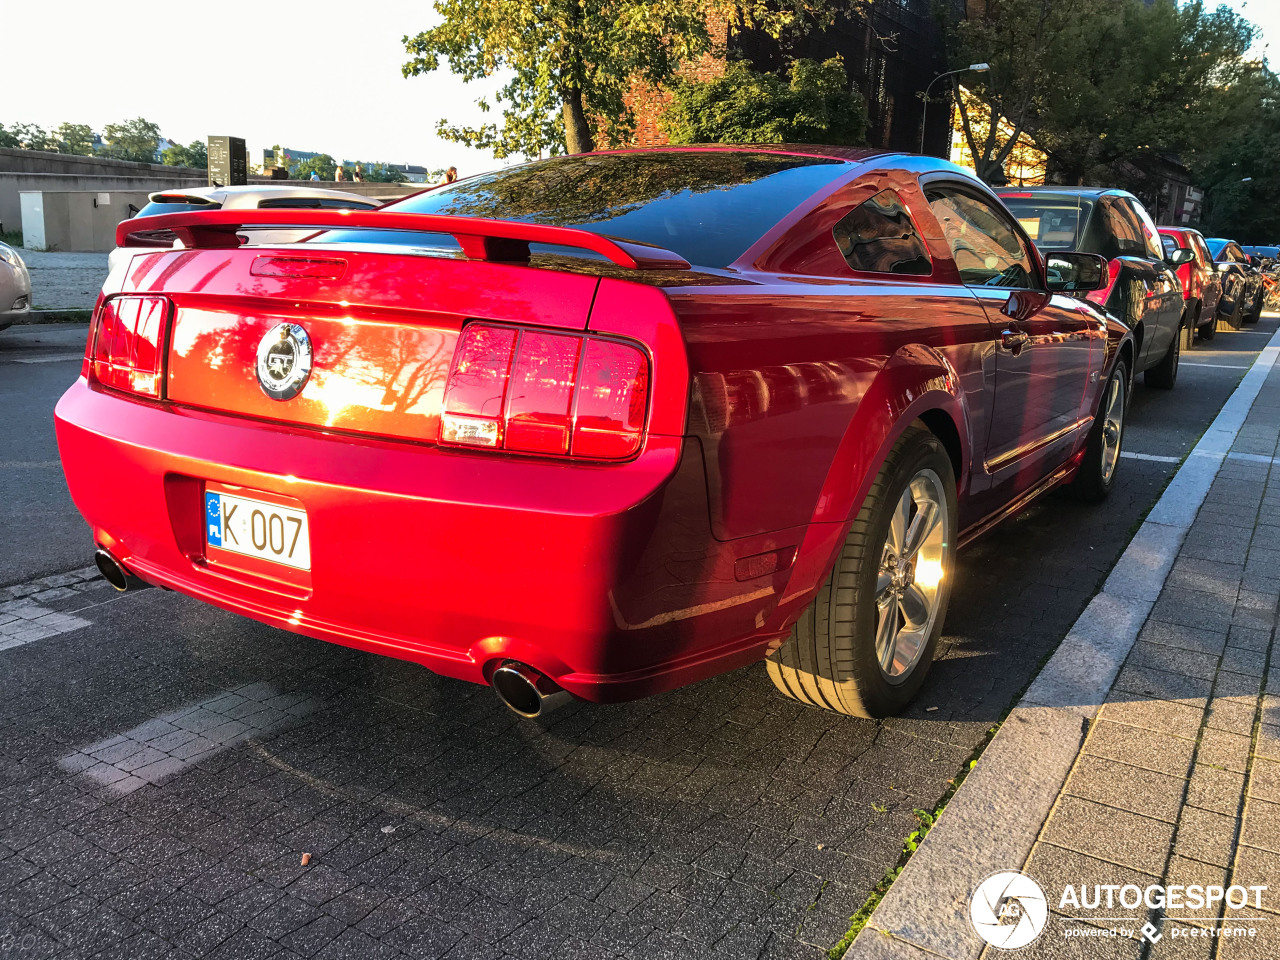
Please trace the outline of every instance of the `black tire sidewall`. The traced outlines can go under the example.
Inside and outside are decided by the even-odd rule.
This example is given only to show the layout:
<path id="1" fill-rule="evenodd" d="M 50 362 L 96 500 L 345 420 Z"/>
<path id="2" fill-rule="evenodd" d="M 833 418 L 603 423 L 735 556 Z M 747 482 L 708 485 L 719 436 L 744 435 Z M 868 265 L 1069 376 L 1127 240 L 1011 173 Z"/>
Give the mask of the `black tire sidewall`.
<path id="1" fill-rule="evenodd" d="M 900 712 L 915 696 L 928 673 L 944 623 L 955 573 L 955 560 L 958 516 L 956 485 L 952 463 L 944 448 L 933 434 L 923 430 L 913 430 L 903 436 L 894 473 L 876 503 L 863 505 L 870 511 L 867 542 L 870 555 L 863 557 L 852 580 L 855 590 L 853 664 L 863 705 L 872 716 L 887 716 Z M 940 479 L 947 502 L 948 529 L 944 532 L 948 546 L 943 561 L 944 571 L 938 598 L 938 611 L 926 642 L 915 664 L 901 680 L 890 681 L 881 669 L 874 649 L 878 615 L 875 601 L 881 553 L 886 542 L 894 508 L 909 483 L 921 469 L 932 469 Z M 845 586 L 838 568 L 834 589 Z"/>

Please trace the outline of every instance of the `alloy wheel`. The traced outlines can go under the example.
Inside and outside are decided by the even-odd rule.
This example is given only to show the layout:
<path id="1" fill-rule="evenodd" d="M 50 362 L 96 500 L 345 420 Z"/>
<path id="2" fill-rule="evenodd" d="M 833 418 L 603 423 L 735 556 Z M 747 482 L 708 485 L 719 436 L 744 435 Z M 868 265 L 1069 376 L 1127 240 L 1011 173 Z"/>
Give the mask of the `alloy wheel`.
<path id="1" fill-rule="evenodd" d="M 1101 461 L 1103 483 L 1109 483 L 1115 471 L 1120 454 L 1125 412 L 1126 387 L 1122 377 L 1113 377 L 1109 385 L 1103 417 L 1102 439 L 1103 447 Z"/>
<path id="2" fill-rule="evenodd" d="M 881 559 L 876 588 L 877 624 L 875 650 L 881 670 L 890 682 L 900 682 L 909 674 L 920 658 L 938 614 L 946 551 L 946 532 L 949 528 L 948 507 L 941 480 L 932 469 L 922 469 L 914 476 L 895 505 Z"/>

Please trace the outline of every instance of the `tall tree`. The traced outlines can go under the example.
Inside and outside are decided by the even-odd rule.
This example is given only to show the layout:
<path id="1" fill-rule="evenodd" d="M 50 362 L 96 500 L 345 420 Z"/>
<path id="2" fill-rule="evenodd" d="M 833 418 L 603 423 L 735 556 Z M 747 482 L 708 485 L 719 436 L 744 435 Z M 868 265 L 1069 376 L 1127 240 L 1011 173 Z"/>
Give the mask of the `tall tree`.
<path id="1" fill-rule="evenodd" d="M 57 127 L 52 136 L 60 153 L 83 156 L 92 156 L 94 152 L 93 147 L 94 133 L 89 125 L 64 122 Z"/>
<path id="2" fill-rule="evenodd" d="M 867 119 L 865 106 L 859 93 L 851 91 L 842 60 L 837 57 L 821 63 L 803 59 L 792 62 L 789 79 L 772 73 L 754 71 L 743 61 L 731 61 L 720 76 L 705 80 L 678 78 L 672 86 L 673 100 L 659 122 L 672 143 L 798 143 L 863 144 Z"/>
<path id="3" fill-rule="evenodd" d="M 295 179 L 309 179 L 312 171 L 316 172 L 321 180 L 332 181 L 336 175 L 337 162 L 332 156 L 322 153 L 308 159 L 299 161 L 291 167 L 291 177 Z"/>
<path id="4" fill-rule="evenodd" d="M 989 72 L 962 75 L 957 81 L 966 85 L 984 116 L 975 116 L 967 100 L 957 97 L 961 125 L 979 177 L 996 180 L 1022 133 L 1035 125 L 1045 97 L 1051 95 L 1069 102 L 1082 95 L 1092 81 L 1089 72 L 1092 53 L 1104 33 L 1110 29 L 1117 5 L 1127 0 L 990 0 L 979 9 L 972 9 L 969 17 L 955 24 L 951 42 L 953 66 L 984 62 L 991 64 Z"/>
<path id="5" fill-rule="evenodd" d="M 205 141 L 197 140 L 186 146 L 176 144 L 162 151 L 162 162 L 167 165 L 189 167 L 199 169 L 208 169 L 207 145 Z"/>
<path id="6" fill-rule="evenodd" d="M 434 71 L 445 61 L 452 72 L 471 82 L 508 70 L 514 76 L 495 96 L 503 108 L 502 123 L 465 128 L 442 119 L 436 131 L 444 138 L 493 151 L 496 157 L 593 150 L 598 137 L 610 145 L 626 140 L 634 122 L 624 96 L 636 79 L 659 85 L 671 79 L 682 64 L 714 48 L 708 21 L 751 23 L 778 35 L 818 22 L 830 22 L 837 9 L 850 6 L 837 0 L 470 0 L 435 0 L 434 7 L 442 23 L 403 41 L 411 58 L 402 68 L 406 78 Z M 478 104 L 487 113 L 492 107 L 484 98 Z"/>
<path id="7" fill-rule="evenodd" d="M 107 143 L 102 155 L 115 159 L 152 163 L 156 162 L 156 155 L 160 138 L 159 126 L 140 117 L 132 120 L 109 124 L 104 127 L 103 135 Z"/>

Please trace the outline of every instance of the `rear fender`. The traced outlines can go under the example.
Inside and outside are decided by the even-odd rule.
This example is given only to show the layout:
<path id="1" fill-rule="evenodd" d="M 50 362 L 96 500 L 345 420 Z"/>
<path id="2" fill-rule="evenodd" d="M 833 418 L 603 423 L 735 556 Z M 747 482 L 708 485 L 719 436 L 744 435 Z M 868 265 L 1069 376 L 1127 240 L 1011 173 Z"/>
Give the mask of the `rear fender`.
<path id="1" fill-rule="evenodd" d="M 923 415 L 935 411 L 946 415 L 955 427 L 959 445 L 958 491 L 968 488 L 972 443 L 970 421 L 958 375 L 940 352 L 919 344 L 901 348 L 882 368 L 862 399 L 838 448 L 821 493 L 805 539 L 797 555 L 793 573 L 779 607 L 790 620 L 824 582 L 856 516 L 888 454 L 907 428 Z"/>

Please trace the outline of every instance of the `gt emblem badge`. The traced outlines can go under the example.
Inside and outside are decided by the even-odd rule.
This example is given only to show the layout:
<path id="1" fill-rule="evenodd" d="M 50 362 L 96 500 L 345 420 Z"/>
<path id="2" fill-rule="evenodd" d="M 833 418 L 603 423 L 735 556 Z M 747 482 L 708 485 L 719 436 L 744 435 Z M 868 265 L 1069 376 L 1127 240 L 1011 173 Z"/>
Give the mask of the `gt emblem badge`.
<path id="1" fill-rule="evenodd" d="M 310 339 L 304 328 L 297 324 L 281 323 L 270 330 L 258 345 L 256 368 L 258 382 L 265 393 L 273 399 L 283 401 L 291 399 L 300 392 L 308 379 L 312 363 L 312 351 Z"/>

